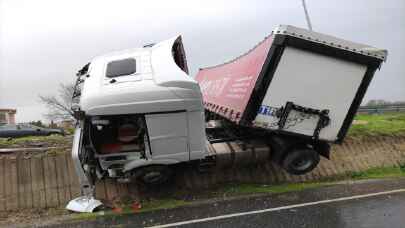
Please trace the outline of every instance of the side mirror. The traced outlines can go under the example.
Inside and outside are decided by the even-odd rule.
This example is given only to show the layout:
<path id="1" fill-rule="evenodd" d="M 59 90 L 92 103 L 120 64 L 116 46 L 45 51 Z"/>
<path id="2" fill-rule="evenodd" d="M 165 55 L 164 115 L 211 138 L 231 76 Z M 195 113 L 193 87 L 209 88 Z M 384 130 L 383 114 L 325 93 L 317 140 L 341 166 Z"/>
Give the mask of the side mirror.
<path id="1" fill-rule="evenodd" d="M 37 128 L 36 131 L 41 131 L 41 129 Z"/>

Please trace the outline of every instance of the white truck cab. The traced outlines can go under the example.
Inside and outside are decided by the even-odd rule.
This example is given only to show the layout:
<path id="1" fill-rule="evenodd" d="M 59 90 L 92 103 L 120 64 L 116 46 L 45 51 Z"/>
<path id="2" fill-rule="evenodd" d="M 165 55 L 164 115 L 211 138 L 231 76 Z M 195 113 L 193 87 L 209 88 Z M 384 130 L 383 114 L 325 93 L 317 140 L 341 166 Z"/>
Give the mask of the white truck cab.
<path id="1" fill-rule="evenodd" d="M 170 172 L 164 166 L 188 161 L 202 159 L 207 155 L 205 148 L 206 141 L 204 117 L 204 109 L 202 103 L 202 97 L 198 83 L 188 75 L 188 70 L 181 38 L 179 36 L 157 44 L 145 46 L 144 48 L 121 51 L 97 57 L 79 71 L 73 100 L 77 103 L 73 106 L 78 121 L 72 154 L 75 161 L 77 172 L 83 174 L 81 180 L 86 182 L 89 175 L 95 174 L 119 179 L 126 182 L 135 175 L 145 182 L 163 181 Z M 91 187 L 92 182 L 83 185 Z"/>

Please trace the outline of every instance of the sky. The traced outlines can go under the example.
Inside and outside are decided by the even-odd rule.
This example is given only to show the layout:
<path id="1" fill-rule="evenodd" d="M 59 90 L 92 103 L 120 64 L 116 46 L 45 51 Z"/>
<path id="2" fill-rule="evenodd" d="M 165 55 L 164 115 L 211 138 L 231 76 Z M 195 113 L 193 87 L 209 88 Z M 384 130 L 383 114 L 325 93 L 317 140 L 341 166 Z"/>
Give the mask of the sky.
<path id="1" fill-rule="evenodd" d="M 195 76 L 198 68 L 218 64 L 234 58 L 245 52 L 262 40 L 279 24 L 287 24 L 306 28 L 306 22 L 301 0 L 267 0 L 233 1 L 209 0 L 198 1 L 188 0 L 107 1 L 99 0 L 35 0 L 0 0 L 0 108 L 17 108 L 17 122 L 45 119 L 46 110 L 39 101 L 38 95 L 56 95 L 60 83 L 74 82 L 77 71 L 93 57 L 113 51 L 137 47 L 150 43 L 162 41 L 178 34 L 182 35 L 191 76 Z M 375 75 L 364 100 L 379 99 L 394 101 L 405 100 L 405 0 L 306 0 L 314 31 L 332 35 L 349 40 L 387 49 L 389 53 L 388 60 Z"/>

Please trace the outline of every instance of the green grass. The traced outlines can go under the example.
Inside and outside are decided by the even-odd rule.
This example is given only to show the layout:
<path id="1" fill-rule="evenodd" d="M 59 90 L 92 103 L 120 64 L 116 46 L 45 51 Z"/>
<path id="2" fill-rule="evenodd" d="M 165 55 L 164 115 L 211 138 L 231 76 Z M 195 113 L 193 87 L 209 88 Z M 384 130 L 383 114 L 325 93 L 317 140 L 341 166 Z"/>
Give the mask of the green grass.
<path id="1" fill-rule="evenodd" d="M 349 172 L 348 175 L 351 179 L 357 180 L 366 179 L 377 179 L 390 178 L 405 177 L 405 165 L 402 165 L 398 167 L 392 167 L 372 168 L 365 171 L 355 172 Z"/>
<path id="2" fill-rule="evenodd" d="M 189 204 L 191 203 L 184 200 L 172 199 L 151 199 L 153 200 L 145 201 L 142 203 L 142 207 L 140 211 L 140 212 L 153 211 L 151 210 L 166 209 L 173 208 Z"/>
<path id="3" fill-rule="evenodd" d="M 56 135 L 53 135 L 49 136 L 29 136 L 17 138 L 8 139 L 4 138 L 0 138 L 0 148 L 4 147 L 17 146 L 33 143 L 45 142 L 51 144 L 57 144 L 66 143 L 64 136 Z"/>
<path id="4" fill-rule="evenodd" d="M 215 193 L 218 195 L 233 196 L 253 194 L 268 193 L 283 193 L 297 191 L 302 191 L 302 190 L 314 188 L 332 184 L 327 182 L 323 183 L 319 182 L 313 182 L 309 183 L 296 183 L 276 185 L 271 185 L 249 184 L 236 184 L 228 185 L 220 189 Z"/>
<path id="5" fill-rule="evenodd" d="M 397 113 L 395 114 L 368 115 L 363 114 L 355 116 L 355 120 L 359 120 L 365 122 L 362 124 L 352 125 L 349 131 L 349 136 L 364 136 L 371 135 L 369 136 L 388 135 L 405 135 L 405 113 Z"/>
<path id="6" fill-rule="evenodd" d="M 339 181 L 346 180 L 352 180 L 375 179 L 396 178 L 405 177 L 405 164 L 398 167 L 390 167 L 372 168 L 364 171 L 356 172 L 352 171 L 335 177 L 318 182 L 313 182 L 295 183 L 276 185 L 243 184 L 237 184 L 227 185 L 217 190 L 214 195 L 219 196 L 223 195 L 226 196 L 233 196 L 254 194 L 269 193 L 277 194 L 281 193 L 301 191 L 303 190 L 321 187 L 325 186 L 329 186 L 335 184 Z"/>

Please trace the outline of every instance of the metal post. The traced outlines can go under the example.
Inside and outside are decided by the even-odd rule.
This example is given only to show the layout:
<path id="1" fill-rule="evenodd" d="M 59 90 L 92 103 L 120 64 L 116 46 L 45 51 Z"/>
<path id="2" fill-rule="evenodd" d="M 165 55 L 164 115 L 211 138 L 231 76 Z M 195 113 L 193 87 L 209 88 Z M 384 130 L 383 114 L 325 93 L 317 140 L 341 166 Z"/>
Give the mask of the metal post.
<path id="1" fill-rule="evenodd" d="M 312 30 L 312 27 L 308 12 L 306 6 L 305 0 L 302 0 L 302 2 L 303 6 L 306 19 L 309 30 L 313 31 Z"/>

